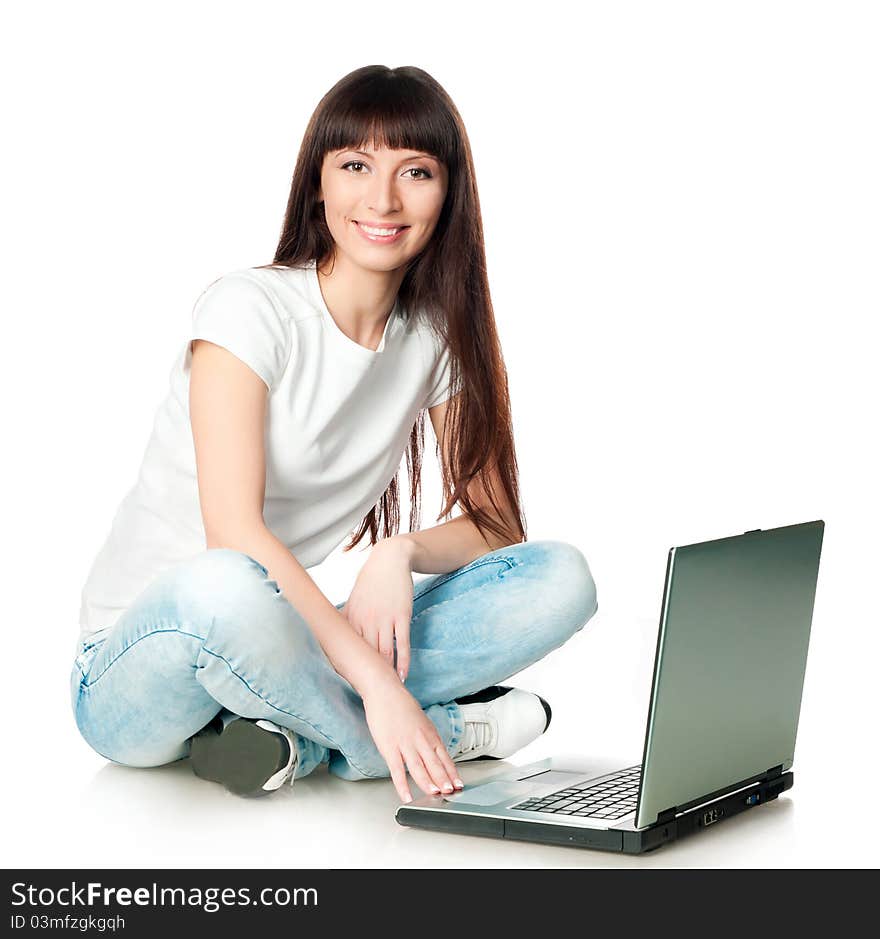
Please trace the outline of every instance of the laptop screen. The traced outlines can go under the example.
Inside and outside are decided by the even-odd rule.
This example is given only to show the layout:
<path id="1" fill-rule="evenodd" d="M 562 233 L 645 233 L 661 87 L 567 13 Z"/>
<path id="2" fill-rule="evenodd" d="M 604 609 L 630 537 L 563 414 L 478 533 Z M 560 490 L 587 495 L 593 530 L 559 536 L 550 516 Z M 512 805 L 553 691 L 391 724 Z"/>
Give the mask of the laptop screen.
<path id="1" fill-rule="evenodd" d="M 799 716 L 824 524 L 816 521 L 676 548 L 670 552 L 645 744 L 637 827 L 651 825 L 664 810 L 692 805 L 782 763 L 783 771 L 792 765 Z"/>

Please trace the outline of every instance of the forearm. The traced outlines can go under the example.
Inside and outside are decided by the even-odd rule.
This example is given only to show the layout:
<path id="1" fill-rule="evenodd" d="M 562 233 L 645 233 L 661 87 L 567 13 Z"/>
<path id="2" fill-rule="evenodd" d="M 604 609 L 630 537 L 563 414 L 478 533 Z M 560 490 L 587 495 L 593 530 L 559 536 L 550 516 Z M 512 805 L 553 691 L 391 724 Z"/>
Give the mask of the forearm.
<path id="1" fill-rule="evenodd" d="M 387 680 L 398 681 L 391 666 L 353 630 L 345 617 L 322 592 L 306 570 L 281 541 L 266 526 L 255 526 L 245 531 L 231 535 L 207 537 L 207 548 L 230 548 L 245 553 L 266 567 L 270 578 L 276 581 L 283 594 L 305 621 L 335 669 L 363 698 L 368 690 Z"/>
<path id="2" fill-rule="evenodd" d="M 411 533 L 399 534 L 378 543 L 375 547 L 389 543 L 396 545 L 406 555 L 412 572 L 430 574 L 448 573 L 466 565 L 478 558 L 507 544 L 489 532 L 487 542 L 472 520 L 463 514 L 449 521 L 428 529 Z"/>

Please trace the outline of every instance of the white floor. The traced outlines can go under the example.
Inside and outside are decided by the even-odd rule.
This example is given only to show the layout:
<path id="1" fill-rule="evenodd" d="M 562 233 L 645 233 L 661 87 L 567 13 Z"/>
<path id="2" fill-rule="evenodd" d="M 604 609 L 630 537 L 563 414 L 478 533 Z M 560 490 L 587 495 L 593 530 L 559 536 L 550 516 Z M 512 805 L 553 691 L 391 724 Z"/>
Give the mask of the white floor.
<path id="1" fill-rule="evenodd" d="M 174 766 L 141 771 L 106 765 L 85 776 L 47 787 L 40 801 L 40 825 L 16 852 L 20 866 L 127 867 L 452 867 L 739 866 L 798 865 L 821 857 L 810 851 L 808 802 L 816 793 L 804 791 L 706 833 L 638 859 L 609 853 L 435 833 L 401 827 L 393 819 L 398 800 L 389 782 L 348 783 L 328 775 L 325 767 L 268 798 L 245 801 L 193 776 L 186 760 Z M 489 768 L 473 766 L 463 772 L 467 785 L 489 774 Z"/>
<path id="2" fill-rule="evenodd" d="M 193 775 L 187 761 L 155 769 L 130 769 L 109 764 L 90 750 L 76 732 L 63 691 L 68 660 L 53 653 L 52 697 L 43 703 L 45 720 L 9 719 L 4 742 L 17 755 L 4 777 L 5 867 L 213 867 L 680 867 L 873 866 L 871 820 L 857 806 L 869 796 L 876 756 L 864 748 L 873 692 L 859 681 L 847 690 L 839 683 L 841 659 L 818 630 L 808 670 L 794 769 L 796 785 L 777 801 L 641 858 L 583 849 L 519 843 L 403 828 L 393 818 L 399 801 L 390 781 L 346 782 L 328 774 L 325 766 L 284 790 L 257 801 L 241 799 Z M 520 766 L 555 754 L 593 761 L 598 772 L 640 762 L 657 624 L 652 620 L 626 624 L 606 616 L 510 682 L 545 695 L 555 710 L 548 734 L 509 761 Z M 501 771 L 502 764 L 460 764 L 466 785 Z M 860 758 L 869 784 L 858 790 L 856 764 Z M 839 784 L 845 814 L 831 805 Z M 609 670 L 607 662 L 627 662 L 626 669 Z"/>

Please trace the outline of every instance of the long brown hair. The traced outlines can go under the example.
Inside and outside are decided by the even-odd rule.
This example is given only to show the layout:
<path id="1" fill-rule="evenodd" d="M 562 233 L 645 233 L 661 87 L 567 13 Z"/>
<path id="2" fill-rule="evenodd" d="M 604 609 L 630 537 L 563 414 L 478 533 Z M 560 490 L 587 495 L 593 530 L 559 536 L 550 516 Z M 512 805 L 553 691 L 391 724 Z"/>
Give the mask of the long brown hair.
<path id="1" fill-rule="evenodd" d="M 307 126 L 295 168 L 280 238 L 272 266 L 301 267 L 307 262 L 320 263 L 333 254 L 334 242 L 317 198 L 324 155 L 331 151 L 363 148 L 370 142 L 377 148 L 420 150 L 432 154 L 446 165 L 450 182 L 436 229 L 423 251 L 410 262 L 397 296 L 404 311 L 422 311 L 440 343 L 449 349 L 451 387 L 461 393 L 450 399 L 443 434 L 435 450 L 440 461 L 444 504 L 436 520 L 449 516 L 456 503 L 473 520 L 485 541 L 487 529 L 509 544 L 526 540 L 525 520 L 521 506 L 506 371 L 495 324 L 487 277 L 481 214 L 470 147 L 462 119 L 447 93 L 434 78 L 420 68 L 373 65 L 360 68 L 343 77 L 320 101 Z M 352 550 L 369 530 L 371 546 L 378 542 L 380 525 L 386 538 L 400 531 L 398 471 L 379 501 L 369 512 L 344 550 Z M 411 491 L 410 532 L 419 530 L 422 452 L 424 447 L 424 409 L 411 430 L 406 459 Z M 483 486 L 493 507 L 507 526 L 473 503 L 467 492 L 475 481 Z M 493 476 L 502 491 L 494 491 Z M 441 446 L 449 461 L 441 459 Z"/>

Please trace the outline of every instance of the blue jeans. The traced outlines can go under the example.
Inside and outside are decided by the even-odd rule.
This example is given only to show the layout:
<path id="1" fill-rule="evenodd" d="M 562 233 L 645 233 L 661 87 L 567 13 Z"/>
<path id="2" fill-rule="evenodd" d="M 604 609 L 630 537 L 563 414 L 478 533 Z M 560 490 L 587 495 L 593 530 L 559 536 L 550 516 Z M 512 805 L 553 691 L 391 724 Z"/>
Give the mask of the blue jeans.
<path id="1" fill-rule="evenodd" d="M 96 752 L 115 763 L 138 767 L 160 766 L 189 756 L 190 738 L 221 712 L 269 720 L 295 731 L 299 758 L 296 777 L 305 776 L 324 761 L 333 775 L 352 780 L 390 776 L 388 768 L 371 737 L 360 696 L 335 670 L 307 624 L 258 562 L 235 549 L 210 549 L 160 574 L 111 626 L 82 643 L 70 676 L 71 705 L 81 735 Z M 405 686 L 424 709 L 451 755 L 463 735 L 462 713 L 454 699 L 502 681 L 545 656 L 581 629 L 597 610 L 595 586 L 586 559 L 577 548 L 560 540 L 518 543 L 484 555 L 452 572 L 429 577 L 415 584 L 411 628 L 411 663 Z"/>

